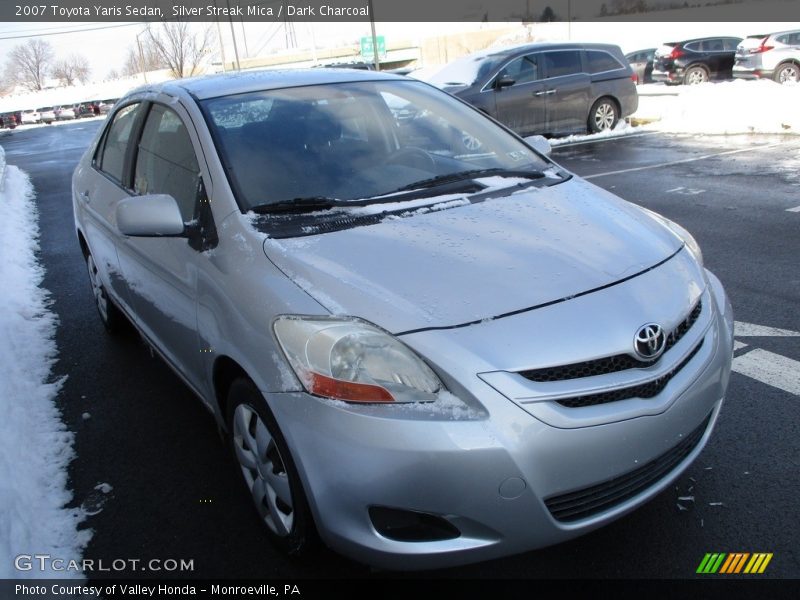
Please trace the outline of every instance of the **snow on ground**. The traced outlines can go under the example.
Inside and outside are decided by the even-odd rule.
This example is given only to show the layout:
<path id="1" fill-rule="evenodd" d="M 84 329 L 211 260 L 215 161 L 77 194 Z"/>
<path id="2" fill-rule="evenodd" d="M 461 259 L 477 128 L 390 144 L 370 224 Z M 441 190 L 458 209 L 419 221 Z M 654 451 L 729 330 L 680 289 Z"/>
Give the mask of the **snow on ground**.
<path id="1" fill-rule="evenodd" d="M 53 338 L 58 319 L 49 307 L 49 293 L 40 286 L 45 272 L 35 256 L 38 245 L 37 213 L 32 185 L 27 175 L 14 166 L 4 167 L 4 152 L 0 146 L 0 209 L 4 217 L 0 220 L 0 314 L 0 489 L 0 578 L 37 577 L 53 577 L 57 574 L 35 570 L 17 572 L 14 568 L 14 558 L 21 554 L 50 554 L 53 558 L 78 559 L 90 535 L 89 531 L 77 531 L 78 523 L 84 518 L 81 510 L 63 508 L 72 498 L 67 488 L 67 466 L 73 457 L 72 434 L 66 430 L 53 401 L 64 380 L 53 380 L 52 368 L 56 360 L 57 349 Z M 67 571 L 57 573 L 59 577 L 77 575 Z"/>
<path id="2" fill-rule="evenodd" d="M 800 85 L 781 85 L 769 80 L 735 80 L 721 83 L 708 83 L 692 86 L 679 86 L 679 95 L 671 97 L 658 97 L 663 103 L 659 110 L 659 120 L 649 126 L 660 131 L 675 133 L 721 134 L 762 133 L 800 133 Z"/>

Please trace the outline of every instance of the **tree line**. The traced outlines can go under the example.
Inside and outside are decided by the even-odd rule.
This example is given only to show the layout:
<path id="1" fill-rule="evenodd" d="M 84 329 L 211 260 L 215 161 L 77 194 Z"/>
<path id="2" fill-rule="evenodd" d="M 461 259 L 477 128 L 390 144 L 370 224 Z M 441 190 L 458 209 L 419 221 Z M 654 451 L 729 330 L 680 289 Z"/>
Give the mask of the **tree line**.
<path id="1" fill-rule="evenodd" d="M 112 68 L 106 77 L 111 79 L 159 69 L 168 69 L 174 78 L 188 77 L 198 74 L 204 61 L 216 45 L 216 37 L 210 25 L 202 29 L 193 28 L 186 22 L 163 22 L 158 25 L 150 25 L 137 37 L 137 41 L 129 46 L 126 57 L 119 68 Z M 16 86 L 20 86 L 30 91 L 37 91 L 45 88 L 50 79 L 58 79 L 59 85 L 66 86 L 88 83 L 91 72 L 89 61 L 84 55 L 74 53 L 62 58 L 57 58 L 53 46 L 47 41 L 36 37 L 14 47 L 9 54 L 5 65 L 3 87 L 8 91 Z"/>

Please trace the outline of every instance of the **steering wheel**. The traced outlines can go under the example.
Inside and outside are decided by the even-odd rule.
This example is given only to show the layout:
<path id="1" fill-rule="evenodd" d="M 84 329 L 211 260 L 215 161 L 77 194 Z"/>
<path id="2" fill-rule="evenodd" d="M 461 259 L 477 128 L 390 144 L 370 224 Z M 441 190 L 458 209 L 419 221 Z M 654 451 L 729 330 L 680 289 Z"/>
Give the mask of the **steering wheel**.
<path id="1" fill-rule="evenodd" d="M 386 160 L 386 164 L 400 165 L 430 172 L 435 172 L 437 167 L 433 157 L 426 151 L 418 147 L 409 146 L 400 149 L 389 155 Z"/>

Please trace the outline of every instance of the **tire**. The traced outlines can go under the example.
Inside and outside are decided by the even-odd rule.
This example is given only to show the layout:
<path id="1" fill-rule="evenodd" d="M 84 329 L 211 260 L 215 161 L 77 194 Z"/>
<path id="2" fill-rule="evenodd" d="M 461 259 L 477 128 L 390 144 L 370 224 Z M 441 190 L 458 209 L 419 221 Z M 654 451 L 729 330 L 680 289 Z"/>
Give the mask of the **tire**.
<path id="1" fill-rule="evenodd" d="M 120 332 L 125 323 L 125 318 L 123 314 L 108 295 L 100 279 L 97 267 L 91 254 L 86 253 L 86 264 L 97 310 L 101 320 L 107 332 L 114 334 Z"/>
<path id="2" fill-rule="evenodd" d="M 608 97 L 604 97 L 597 100 L 591 107 L 588 120 L 588 128 L 591 133 L 596 133 L 608 130 L 614 128 L 618 122 L 619 118 L 619 110 L 615 101 Z"/>
<path id="3" fill-rule="evenodd" d="M 248 378 L 238 378 L 231 384 L 228 394 L 228 443 L 235 463 L 241 473 L 244 484 L 253 501 L 253 506 L 270 540 L 285 553 L 291 556 L 303 556 L 314 544 L 316 538 L 313 520 L 302 484 L 287 444 L 262 394 Z"/>
<path id="4" fill-rule="evenodd" d="M 692 66 L 684 73 L 683 83 L 686 85 L 694 85 L 707 82 L 709 81 L 709 75 L 705 68 L 698 66 Z"/>
<path id="5" fill-rule="evenodd" d="M 797 64 L 789 63 L 783 63 L 778 66 L 775 71 L 774 76 L 775 81 L 782 84 L 792 82 L 796 82 L 800 81 L 800 68 Z"/>

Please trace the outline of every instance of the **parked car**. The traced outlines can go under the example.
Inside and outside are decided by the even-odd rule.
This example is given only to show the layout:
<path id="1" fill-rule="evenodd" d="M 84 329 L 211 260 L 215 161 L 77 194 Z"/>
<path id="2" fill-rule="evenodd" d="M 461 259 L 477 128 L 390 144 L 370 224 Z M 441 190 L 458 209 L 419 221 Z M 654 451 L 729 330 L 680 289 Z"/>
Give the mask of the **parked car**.
<path id="1" fill-rule="evenodd" d="M 5 113 L 0 116 L 0 126 L 8 129 L 12 129 L 16 128 L 17 124 L 16 117 L 14 113 Z"/>
<path id="2" fill-rule="evenodd" d="M 429 82 L 468 102 L 521 135 L 544 133 L 554 134 L 590 131 L 595 132 L 613 128 L 619 120 L 635 112 L 638 106 L 638 98 L 631 68 L 618 46 L 602 44 L 551 43 L 536 43 L 518 47 L 486 50 L 455 60 L 430 78 Z"/>
<path id="3" fill-rule="evenodd" d="M 74 120 L 76 117 L 74 109 L 70 107 L 58 107 L 55 112 L 57 120 Z"/>
<path id="4" fill-rule="evenodd" d="M 87 118 L 94 117 L 94 111 L 92 105 L 88 103 L 74 105 L 73 110 L 76 118 Z"/>
<path id="5" fill-rule="evenodd" d="M 654 60 L 655 48 L 651 48 L 628 53 L 625 57 L 631 66 L 634 74 L 636 83 L 638 84 L 653 83 L 652 73 L 654 66 Z"/>
<path id="6" fill-rule="evenodd" d="M 40 116 L 38 112 L 32 109 L 28 110 L 22 111 L 20 121 L 19 119 L 19 124 L 35 124 L 40 122 Z"/>
<path id="7" fill-rule="evenodd" d="M 733 77 L 738 78 L 751 79 L 770 78 L 779 83 L 796 82 L 800 81 L 800 30 L 794 30 L 762 35 L 749 36 L 740 43 L 737 48 L 733 70 Z"/>
<path id="8" fill-rule="evenodd" d="M 36 110 L 39 114 L 39 121 L 44 123 L 49 124 L 56 120 L 56 116 L 54 107 L 44 107 Z"/>
<path id="9" fill-rule="evenodd" d="M 671 84 L 685 84 L 689 85 L 702 83 L 712 80 L 731 79 L 736 47 L 742 40 L 736 37 L 709 37 L 676 42 L 669 42 L 656 49 L 652 74 L 653 80 Z"/>
<path id="10" fill-rule="evenodd" d="M 75 169 L 72 184 L 75 225 L 100 319 L 113 332 L 126 317 L 213 413 L 268 536 L 288 553 L 301 553 L 316 532 L 331 548 L 358 560 L 388 568 L 433 568 L 521 552 L 571 538 L 621 517 L 671 486 L 703 449 L 718 417 L 729 380 L 733 339 L 733 313 L 719 279 L 705 269 L 697 243 L 684 228 L 572 175 L 534 148 L 470 106 L 420 81 L 371 71 L 310 69 L 202 77 L 144 86 L 120 100 Z M 414 118 L 397 118 L 390 105 L 407 105 Z M 477 142 L 472 150 L 461 144 L 464 134 Z"/>

